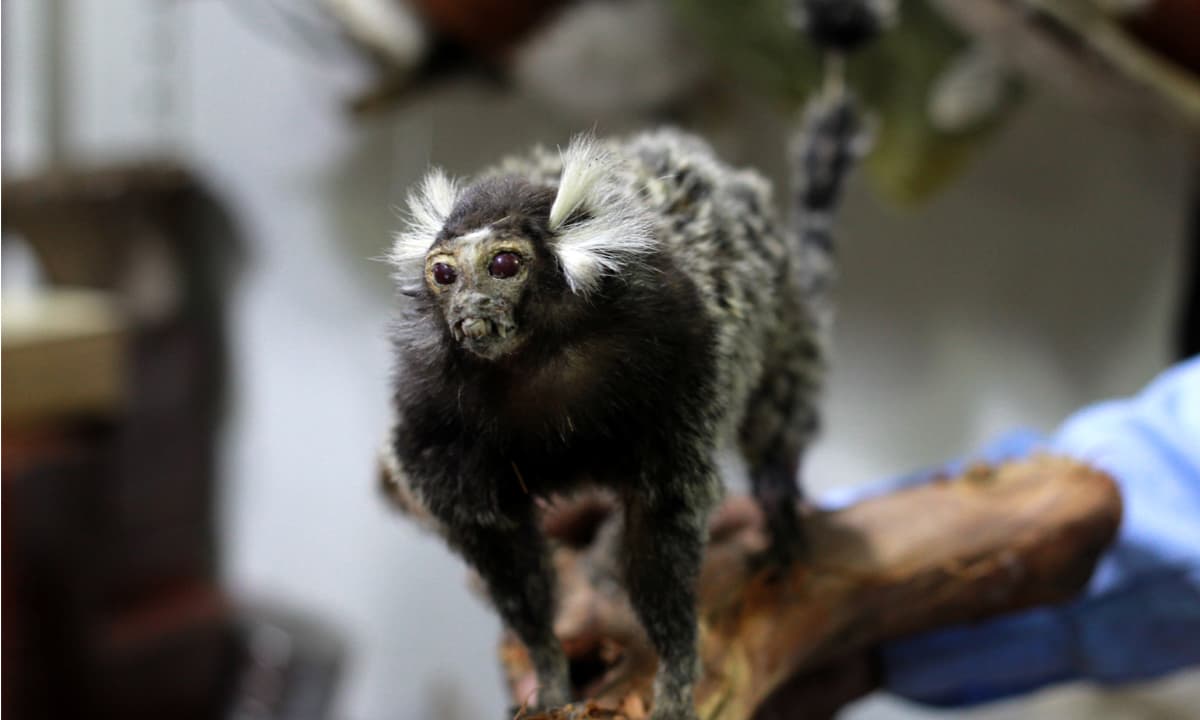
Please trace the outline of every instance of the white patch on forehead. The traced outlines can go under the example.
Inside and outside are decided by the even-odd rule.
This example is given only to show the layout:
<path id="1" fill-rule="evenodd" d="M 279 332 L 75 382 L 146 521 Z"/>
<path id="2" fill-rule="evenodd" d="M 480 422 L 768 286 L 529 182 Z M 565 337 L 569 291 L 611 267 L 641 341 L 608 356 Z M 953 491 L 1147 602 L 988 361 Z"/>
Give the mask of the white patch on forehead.
<path id="1" fill-rule="evenodd" d="M 491 226 L 488 226 L 474 230 L 452 239 L 452 242 L 474 245 L 479 243 L 485 240 L 495 232 Z"/>
<path id="2" fill-rule="evenodd" d="M 483 244 L 494 235 L 493 227 L 487 226 L 469 232 L 452 239 L 451 243 L 457 250 L 462 262 L 472 269 L 476 267 L 483 249 Z"/>

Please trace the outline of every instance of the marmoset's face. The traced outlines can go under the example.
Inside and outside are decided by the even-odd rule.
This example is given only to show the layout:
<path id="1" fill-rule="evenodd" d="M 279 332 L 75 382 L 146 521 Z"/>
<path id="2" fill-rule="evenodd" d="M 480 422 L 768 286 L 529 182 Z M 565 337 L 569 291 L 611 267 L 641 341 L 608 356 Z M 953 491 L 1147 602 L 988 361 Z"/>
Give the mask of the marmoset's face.
<path id="1" fill-rule="evenodd" d="M 515 312 L 530 277 L 536 258 L 533 243 L 509 230 L 501 230 L 489 226 L 438 242 L 427 255 L 425 265 L 425 281 L 442 307 L 444 317 L 455 340 L 470 352 L 484 359 L 496 360 L 515 350 L 522 343 Z"/>

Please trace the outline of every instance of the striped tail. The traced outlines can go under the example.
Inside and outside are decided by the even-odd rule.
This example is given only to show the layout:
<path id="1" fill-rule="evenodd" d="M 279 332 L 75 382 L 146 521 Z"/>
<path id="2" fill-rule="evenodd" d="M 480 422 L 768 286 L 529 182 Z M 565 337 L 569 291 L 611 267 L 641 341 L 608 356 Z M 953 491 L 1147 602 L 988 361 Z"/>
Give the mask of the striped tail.
<path id="1" fill-rule="evenodd" d="M 796 229 L 801 243 L 832 253 L 833 246 L 830 226 L 841 197 L 844 182 L 867 144 L 861 125 L 857 104 L 848 92 L 839 91 L 820 95 L 808 103 L 794 154 L 794 208 Z"/>
<path id="2" fill-rule="evenodd" d="M 807 104 L 801 127 L 793 143 L 793 197 L 792 222 L 801 258 L 802 283 L 809 298 L 822 303 L 826 301 L 834 274 L 836 250 L 833 232 L 833 224 L 846 179 L 869 144 L 854 97 L 841 88 L 818 95 Z"/>
<path id="3" fill-rule="evenodd" d="M 827 294 L 834 264 L 833 222 L 845 180 L 859 157 L 864 154 L 869 144 L 857 103 L 846 87 L 844 75 L 846 56 L 866 45 L 894 21 L 896 0 L 792 0 L 793 17 L 821 52 L 825 65 L 824 87 L 807 105 L 793 152 L 793 222 L 805 270 L 804 285 L 814 299 L 823 300 Z"/>

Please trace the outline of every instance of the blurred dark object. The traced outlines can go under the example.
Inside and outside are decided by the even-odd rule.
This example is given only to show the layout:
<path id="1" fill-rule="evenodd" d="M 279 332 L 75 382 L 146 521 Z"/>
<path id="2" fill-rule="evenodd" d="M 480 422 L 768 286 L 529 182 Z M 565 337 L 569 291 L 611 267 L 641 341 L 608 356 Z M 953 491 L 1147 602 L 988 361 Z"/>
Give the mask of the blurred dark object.
<path id="1" fill-rule="evenodd" d="M 1178 350 L 1178 357 L 1182 359 L 1200 355 L 1200 166 L 1192 177 L 1192 203 L 1186 229 L 1187 234 L 1184 263 L 1183 292 L 1179 321 Z"/>
<path id="2" fill-rule="evenodd" d="M 1196 76 L 1200 77 L 1200 5 L 1193 0 L 1152 0 L 1147 6 L 1132 13 L 1122 21 L 1125 27 L 1147 47 Z"/>
<path id="3" fill-rule="evenodd" d="M 569 3 L 565 0 L 409 0 L 430 25 L 473 54 L 495 61 L 501 61 L 535 28 L 556 10 Z"/>
<path id="4" fill-rule="evenodd" d="M 46 282 L 4 302 L 3 504 L 4 522 L 4 709 L 21 718 L 216 718 L 227 703 L 235 616 L 217 584 L 214 512 L 216 434 L 224 386 L 224 350 L 220 309 L 235 237 L 227 217 L 209 193 L 182 167 L 161 163 L 83 172 L 60 172 L 4 183 L 6 243 L 24 242 L 38 261 Z"/>
<path id="5" fill-rule="evenodd" d="M 379 82 L 351 102 L 351 109 L 357 113 L 368 113 L 391 105 L 414 92 L 440 83 L 453 76 L 470 75 L 498 81 L 503 74 L 504 64 L 518 44 L 553 11 L 566 4 L 567 0 L 362 0 L 330 0 L 329 7 L 342 21 L 348 34 L 366 50 L 379 70 Z M 389 18 L 392 31 L 384 34 L 377 28 L 381 17 Z M 364 12 L 363 7 L 376 6 L 373 12 Z"/>
<path id="6" fill-rule="evenodd" d="M 326 0 L 325 4 L 377 71 L 375 84 L 350 102 L 352 112 L 366 114 L 393 107 L 451 79 L 472 78 L 537 96 L 558 110 L 588 117 L 667 112 L 699 89 L 706 73 L 703 56 L 675 20 L 667 4 L 656 0 Z"/>
<path id="7" fill-rule="evenodd" d="M 318 624 L 310 617 L 276 607 L 261 606 L 244 610 L 240 622 L 233 698 L 227 716 L 228 720 L 318 720 L 328 717 L 345 652 L 344 643 L 332 629 Z"/>
<path id="8" fill-rule="evenodd" d="M 895 4 L 893 0 L 797 0 L 796 5 L 798 19 L 813 42 L 817 45 L 828 50 L 847 52 L 860 48 L 876 37 L 891 20 Z"/>

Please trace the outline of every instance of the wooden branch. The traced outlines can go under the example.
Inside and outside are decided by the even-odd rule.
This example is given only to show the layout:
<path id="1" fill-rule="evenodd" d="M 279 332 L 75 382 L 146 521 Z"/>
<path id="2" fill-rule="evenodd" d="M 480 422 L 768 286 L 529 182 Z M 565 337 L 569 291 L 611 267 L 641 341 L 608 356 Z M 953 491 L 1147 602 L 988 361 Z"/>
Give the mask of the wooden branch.
<path id="1" fill-rule="evenodd" d="M 755 570 L 752 558 L 767 543 L 760 514 L 747 498 L 730 498 L 716 515 L 700 583 L 702 677 L 697 689 L 698 710 L 705 720 L 747 719 L 775 692 L 790 692 L 789 698 L 815 697 L 796 691 L 806 677 L 815 678 L 816 696 L 829 693 L 846 669 L 858 678 L 856 688 L 824 710 L 814 710 L 809 699 L 788 706 L 807 717 L 827 717 L 842 703 L 870 690 L 876 680 L 864 669 L 866 653 L 882 641 L 1070 598 L 1086 583 L 1099 556 L 1115 535 L 1121 517 L 1121 500 L 1114 482 L 1107 476 L 1071 460 L 1042 456 L 994 467 L 974 466 L 963 474 L 868 500 L 841 511 L 809 513 L 810 559 L 781 574 Z M 551 510 L 547 531 L 566 540 L 554 557 L 560 575 L 561 609 L 555 627 L 570 657 L 578 693 L 592 700 L 543 714 L 517 713 L 524 720 L 644 718 L 655 666 L 654 656 L 618 584 L 610 540 L 620 532 L 614 514 L 604 520 L 605 501 L 592 500 Z M 502 641 L 501 656 L 515 705 L 532 698 L 537 683 L 523 647 L 510 636 Z"/>

